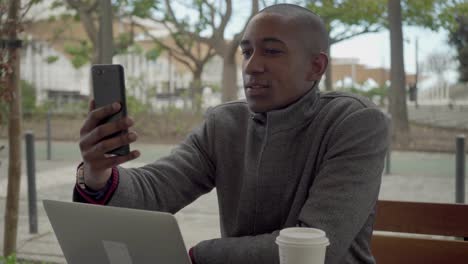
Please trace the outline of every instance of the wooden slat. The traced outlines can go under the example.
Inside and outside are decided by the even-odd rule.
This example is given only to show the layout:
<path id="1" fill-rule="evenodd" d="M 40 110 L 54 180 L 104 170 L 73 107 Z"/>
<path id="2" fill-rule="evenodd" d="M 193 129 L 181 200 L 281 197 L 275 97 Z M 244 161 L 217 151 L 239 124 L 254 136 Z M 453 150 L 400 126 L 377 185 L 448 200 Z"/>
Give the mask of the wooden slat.
<path id="1" fill-rule="evenodd" d="M 468 263 L 468 242 L 462 241 L 454 241 L 430 239 L 426 239 L 378 235 L 373 235 L 372 240 L 372 252 L 378 264 L 402 264 L 406 263 L 417 264 L 421 263 L 444 264 L 464 264 Z"/>
<path id="2" fill-rule="evenodd" d="M 376 215 L 376 221 L 373 230 L 421 234 L 426 234 L 448 236 L 468 237 L 468 205 L 464 204 L 452 204 L 430 203 L 392 201 L 378 200 Z"/>

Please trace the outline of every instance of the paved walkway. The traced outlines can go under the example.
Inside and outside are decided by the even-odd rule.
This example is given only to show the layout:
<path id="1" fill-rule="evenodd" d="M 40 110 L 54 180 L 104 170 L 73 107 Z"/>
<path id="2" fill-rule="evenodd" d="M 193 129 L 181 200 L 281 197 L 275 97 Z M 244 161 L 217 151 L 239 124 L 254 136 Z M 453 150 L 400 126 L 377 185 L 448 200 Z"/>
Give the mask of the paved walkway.
<path id="1" fill-rule="evenodd" d="M 22 181 L 21 190 L 19 228 L 18 237 L 18 257 L 33 260 L 39 260 L 54 263 L 66 263 L 62 253 L 42 206 L 42 199 L 49 199 L 70 201 L 74 180 L 75 165 L 70 162 L 56 162 L 50 161 L 47 167 L 47 161 L 41 161 L 38 167 L 37 180 L 39 233 L 34 235 L 29 234 L 26 179 L 24 175 Z M 454 202 L 454 177 L 433 175 L 425 176 L 411 175 L 407 176 L 397 175 L 387 175 L 383 177 L 383 181 L 380 198 L 387 199 L 441 202 Z M 176 215 L 180 225 L 183 236 L 188 247 L 192 246 L 202 240 L 219 237 L 219 229 L 218 212 L 215 193 L 211 192 L 184 209 Z M 0 177 L 0 227 L 0 256 L 3 248 L 3 234 L 6 187 L 6 177 Z M 142 163 L 134 163 L 127 166 L 137 166 Z M 54 169 L 44 169 L 52 166 Z"/>

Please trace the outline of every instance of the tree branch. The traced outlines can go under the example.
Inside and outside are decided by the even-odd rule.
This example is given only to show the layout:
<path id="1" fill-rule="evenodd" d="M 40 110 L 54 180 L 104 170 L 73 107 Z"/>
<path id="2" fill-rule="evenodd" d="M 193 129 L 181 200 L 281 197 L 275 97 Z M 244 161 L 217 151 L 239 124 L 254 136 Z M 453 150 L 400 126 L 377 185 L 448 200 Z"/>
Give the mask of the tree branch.
<path id="1" fill-rule="evenodd" d="M 165 5 L 169 14 L 169 22 L 174 25 L 177 29 L 179 31 L 186 31 L 184 27 L 178 22 L 171 5 L 169 1 L 170 0 L 165 0 Z"/>
<path id="2" fill-rule="evenodd" d="M 230 0 L 225 0 L 226 4 L 226 10 L 225 14 L 221 16 L 221 21 L 220 25 L 218 29 L 218 33 L 222 36 L 224 35 L 225 27 L 226 29 L 227 24 L 231 18 L 232 14 L 232 1 Z"/>
<path id="3" fill-rule="evenodd" d="M 70 7 L 72 7 L 74 9 L 78 10 L 80 6 L 79 5 L 79 1 L 73 0 L 66 0 L 66 1 Z"/>
<path id="4" fill-rule="evenodd" d="M 230 56 L 234 56 L 241 39 L 243 36 L 246 28 L 249 22 L 252 18 L 253 16 L 259 12 L 259 1 L 257 0 L 252 0 L 252 8 L 251 13 L 244 26 L 242 31 L 234 35 L 233 39 L 230 46 L 229 54 Z"/>
<path id="5" fill-rule="evenodd" d="M 182 35 L 191 33 L 184 30 L 179 30 L 177 27 L 177 31 L 175 31 L 169 26 L 167 21 L 161 20 L 152 17 L 148 18 L 153 21 L 161 24 L 168 30 L 171 37 L 174 41 L 177 46 L 182 50 L 183 54 L 191 55 L 190 51 L 186 49 L 180 41 L 175 36 L 176 34 L 180 34 Z M 137 24 L 147 35 L 155 39 L 143 25 L 139 24 Z"/>
<path id="6" fill-rule="evenodd" d="M 134 22 L 134 25 L 140 28 L 144 32 L 146 36 L 150 37 L 152 41 L 153 41 L 159 45 L 163 48 L 179 55 L 184 56 L 184 53 L 174 48 L 169 46 L 151 34 L 146 27 L 142 25 L 137 22 Z"/>
<path id="7" fill-rule="evenodd" d="M 210 38 L 203 37 L 195 33 L 188 31 L 183 28 L 178 28 L 176 27 L 177 32 L 174 31 L 168 23 L 169 22 L 167 21 L 159 19 L 152 17 L 147 18 L 157 23 L 159 23 L 163 25 L 169 32 L 172 36 L 178 32 L 189 37 L 194 40 L 201 43 L 204 43 L 209 46 L 213 46 L 214 44 L 212 39 Z M 172 26 L 172 22 L 170 22 Z"/>
<path id="8" fill-rule="evenodd" d="M 381 31 L 382 27 L 380 26 L 377 27 L 372 29 L 369 27 L 364 28 L 362 31 L 357 32 L 346 35 L 345 35 L 348 31 L 345 31 L 339 34 L 337 34 L 337 36 L 330 38 L 330 45 L 346 40 L 363 34 L 370 33 L 375 33 Z M 341 36 L 339 35 L 344 35 L 346 36 Z"/>
<path id="9" fill-rule="evenodd" d="M 171 54 L 175 59 L 185 65 L 185 66 L 189 68 L 189 69 L 192 73 L 195 72 L 196 68 L 191 65 L 193 64 L 190 64 L 190 62 L 186 60 L 182 55 L 182 57 L 179 55 Z"/>
<path id="10" fill-rule="evenodd" d="M 35 4 L 34 1 L 29 1 L 23 9 L 26 9 L 21 16 L 19 20 L 19 21 L 23 21 L 23 20 L 25 16 L 29 11 L 31 7 Z"/>
<path id="11" fill-rule="evenodd" d="M 216 27 L 215 25 L 215 21 L 216 9 L 212 4 L 205 0 L 202 0 L 202 3 L 208 6 L 208 7 L 210 11 L 210 19 L 209 23 L 213 30 L 213 32 Z M 202 10 L 199 11 L 202 12 Z"/>
<path id="12" fill-rule="evenodd" d="M 94 1 L 87 7 L 86 7 L 85 11 L 88 13 L 90 13 L 96 10 L 99 4 L 99 2 L 100 1 L 96 0 Z"/>
<path id="13" fill-rule="evenodd" d="M 80 1 L 74 0 L 66 0 L 69 5 L 79 13 L 82 22 L 85 30 L 89 38 L 95 47 L 96 47 L 97 43 L 97 28 L 92 18 L 91 13 L 93 9 L 90 7 L 86 7 L 82 5 Z M 95 5 L 96 7 L 98 2 L 99 1 L 95 1 L 91 6 Z"/>

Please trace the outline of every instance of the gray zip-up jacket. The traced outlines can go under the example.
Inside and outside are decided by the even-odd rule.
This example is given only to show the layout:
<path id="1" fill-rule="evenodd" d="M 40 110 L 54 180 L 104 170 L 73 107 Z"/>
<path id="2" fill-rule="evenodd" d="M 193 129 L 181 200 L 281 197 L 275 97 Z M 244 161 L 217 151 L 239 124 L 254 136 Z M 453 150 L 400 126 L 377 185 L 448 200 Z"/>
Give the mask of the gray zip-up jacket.
<path id="1" fill-rule="evenodd" d="M 368 100 L 351 94 L 339 93 L 320 94 L 317 89 L 313 89 L 298 101 L 286 108 L 262 114 L 251 113 L 246 102 L 237 101 L 220 105 L 209 110 L 204 122 L 187 137 L 170 155 L 144 167 L 131 169 L 119 168 L 119 184 L 108 205 L 163 211 L 174 213 L 215 187 L 218 195 L 222 238 L 200 242 L 194 249 L 194 256 L 197 264 L 234 263 L 244 264 L 279 263 L 278 250 L 275 239 L 281 229 L 297 225 L 319 228 L 325 231 L 331 243 L 327 250 L 326 263 L 374 263 L 370 247 L 375 212 L 389 136 L 388 121 L 385 115 Z"/>

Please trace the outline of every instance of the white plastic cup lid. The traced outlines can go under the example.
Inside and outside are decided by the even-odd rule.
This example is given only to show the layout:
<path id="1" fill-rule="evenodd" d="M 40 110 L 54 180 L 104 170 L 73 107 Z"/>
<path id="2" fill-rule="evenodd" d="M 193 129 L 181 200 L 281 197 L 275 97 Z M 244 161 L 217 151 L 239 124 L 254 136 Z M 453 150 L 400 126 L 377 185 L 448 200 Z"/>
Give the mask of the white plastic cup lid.
<path id="1" fill-rule="evenodd" d="M 286 228 L 280 231 L 280 235 L 276 239 L 276 243 L 279 244 L 279 243 L 292 245 L 299 246 L 327 246 L 330 244 L 328 239 L 326 236 L 325 232 L 319 229 L 302 227 L 292 227 L 290 228 Z"/>

